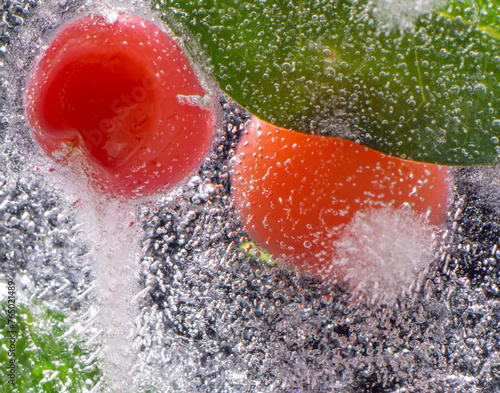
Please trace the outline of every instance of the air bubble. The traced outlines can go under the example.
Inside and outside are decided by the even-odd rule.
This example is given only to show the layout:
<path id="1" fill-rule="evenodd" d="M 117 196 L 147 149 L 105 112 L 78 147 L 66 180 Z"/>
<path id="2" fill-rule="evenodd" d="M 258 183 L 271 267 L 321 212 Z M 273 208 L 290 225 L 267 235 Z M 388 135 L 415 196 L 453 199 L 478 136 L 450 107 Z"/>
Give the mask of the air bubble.
<path id="1" fill-rule="evenodd" d="M 452 85 L 454 86 L 451 86 L 449 92 L 450 90 L 450 94 L 454 96 L 458 95 L 460 91 L 460 87 L 456 85 Z"/>
<path id="2" fill-rule="evenodd" d="M 486 94 L 487 90 L 487 89 L 485 85 L 481 83 L 479 83 L 475 85 L 473 90 L 475 95 L 479 98 L 483 97 Z"/>
<path id="3" fill-rule="evenodd" d="M 500 132 L 500 120 L 498 119 L 494 119 L 491 124 L 491 128 L 493 131 Z"/>

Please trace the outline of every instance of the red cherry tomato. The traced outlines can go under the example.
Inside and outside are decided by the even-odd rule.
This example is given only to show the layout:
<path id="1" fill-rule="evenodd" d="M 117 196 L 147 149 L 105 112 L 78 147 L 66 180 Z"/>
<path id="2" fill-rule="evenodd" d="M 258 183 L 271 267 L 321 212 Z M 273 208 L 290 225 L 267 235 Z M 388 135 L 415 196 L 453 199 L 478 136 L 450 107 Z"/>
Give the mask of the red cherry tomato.
<path id="1" fill-rule="evenodd" d="M 201 103 L 206 100 L 205 92 L 187 59 L 173 39 L 149 21 L 133 16 L 121 15 L 112 23 L 97 15 L 89 15 L 72 23 L 57 34 L 33 73 L 27 95 L 27 114 L 36 139 L 47 154 L 56 160 L 86 174 L 94 185 L 115 195 L 138 197 L 154 193 L 161 189 L 172 187 L 183 180 L 197 168 L 211 146 L 214 120 L 212 111 Z"/>
<path id="2" fill-rule="evenodd" d="M 293 263 L 299 269 L 319 278 L 327 271 L 330 279 L 342 279 L 343 272 L 332 266 L 335 256 L 334 244 L 342 235 L 342 229 L 351 222 L 357 213 L 378 208 L 410 208 L 416 215 L 427 215 L 428 224 L 439 225 L 444 220 L 450 188 L 448 170 L 439 166 L 412 162 L 390 157 L 346 140 L 316 136 L 310 136 L 277 128 L 254 118 L 239 145 L 233 173 L 232 186 L 235 206 L 252 240 L 276 258 Z"/>

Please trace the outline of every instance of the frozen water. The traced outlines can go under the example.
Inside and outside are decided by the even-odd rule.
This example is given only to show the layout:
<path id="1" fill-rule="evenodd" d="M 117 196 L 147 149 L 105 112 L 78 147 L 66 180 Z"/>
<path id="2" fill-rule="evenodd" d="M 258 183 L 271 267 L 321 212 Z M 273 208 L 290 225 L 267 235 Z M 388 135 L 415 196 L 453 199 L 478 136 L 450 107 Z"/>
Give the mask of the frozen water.
<path id="1" fill-rule="evenodd" d="M 374 14 L 383 29 L 392 29 L 394 28 L 404 30 L 413 28 L 416 20 L 419 16 L 430 13 L 435 9 L 439 8 L 446 4 L 446 0 L 374 0 Z"/>
<path id="2" fill-rule="evenodd" d="M 137 286 L 139 261 L 139 246 L 138 242 L 141 232 L 134 227 L 135 216 L 133 208 L 114 201 L 96 200 L 78 204 L 76 213 L 79 221 L 84 223 L 83 229 L 88 239 L 93 242 L 93 249 L 90 256 L 93 261 L 92 269 L 95 275 L 95 279 L 92 284 L 92 289 L 95 296 L 94 302 L 98 307 L 98 313 L 93 316 L 93 323 L 100 333 L 100 341 L 102 345 L 100 357 L 106 385 L 110 391 L 125 392 L 133 392 L 136 388 L 134 382 L 128 378 L 128 374 L 132 368 L 133 359 L 131 338 L 132 322 L 135 318 L 137 305 L 136 294 L 139 290 Z"/>
<path id="3" fill-rule="evenodd" d="M 345 232 L 341 240 L 337 242 L 338 258 L 337 264 L 347 267 L 346 280 L 352 291 L 357 293 L 373 303 L 392 303 L 403 293 L 411 295 L 415 286 L 419 286 L 427 271 L 427 267 L 432 259 L 432 254 L 434 245 L 432 229 L 406 211 L 387 208 L 358 213 Z"/>
<path id="4" fill-rule="evenodd" d="M 85 361 L 97 360 L 112 382 L 91 381 L 82 391 L 97 390 L 109 391 L 120 382 L 137 391 L 180 392 L 453 392 L 497 392 L 500 388 L 500 290 L 498 286 L 500 260 L 499 177 L 497 169 L 482 168 L 456 169 L 454 194 L 446 226 L 436 239 L 420 225 L 407 221 L 405 216 L 359 217 L 342 247 L 346 255 L 355 254 L 361 264 L 383 248 L 372 246 L 383 228 L 402 245 L 396 249 L 384 244 L 393 257 L 388 262 L 404 259 L 415 268 L 419 290 L 395 298 L 396 288 L 384 281 L 380 296 L 390 295 L 391 304 L 372 303 L 355 291 L 322 283 L 289 270 L 270 267 L 240 251 L 239 245 L 244 233 L 233 210 L 229 184 L 231 157 L 248 115 L 224 98 L 221 102 L 225 115 L 222 132 L 202 169 L 179 189 L 149 202 L 127 206 L 80 198 L 86 186 L 70 186 L 64 176 L 47 172 L 51 166 L 31 142 L 22 111 L 22 93 L 27 74 L 44 36 L 83 6 L 81 2 L 52 2 L 51 6 L 3 1 L 1 8 L 5 21 L 1 32 L 2 96 L 5 102 L 0 131 L 2 146 L 0 157 L 0 270 L 6 277 L 15 273 L 21 301 L 28 302 L 37 299 L 69 316 L 76 330 L 90 345 L 100 344 Z M 359 232 L 366 231 L 367 248 L 359 254 Z M 406 222 L 396 235 L 390 220 Z M 398 281 L 407 279 L 392 270 Z"/>

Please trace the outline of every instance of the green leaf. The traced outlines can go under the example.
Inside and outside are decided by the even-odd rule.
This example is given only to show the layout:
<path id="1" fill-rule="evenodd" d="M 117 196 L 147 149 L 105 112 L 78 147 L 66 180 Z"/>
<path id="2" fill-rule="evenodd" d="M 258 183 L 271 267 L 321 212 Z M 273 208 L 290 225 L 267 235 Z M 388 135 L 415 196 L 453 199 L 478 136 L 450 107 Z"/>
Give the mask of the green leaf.
<path id="1" fill-rule="evenodd" d="M 343 137 L 391 155 L 414 160 L 449 165 L 492 165 L 500 162 L 500 17 L 498 1 L 472 0 L 453 1 L 379 0 L 154 0 L 161 10 L 168 25 L 176 34 L 191 38 L 188 47 L 201 49 L 211 61 L 214 75 L 221 87 L 229 96 L 256 116 L 277 126 L 305 133 Z"/>
<path id="2" fill-rule="evenodd" d="M 0 338 L 2 342 L 0 349 L 0 391 L 21 393 L 30 392 L 60 392 L 64 391 L 77 393 L 90 390 L 91 386 L 96 384 L 102 375 L 102 371 L 98 368 L 97 361 L 92 359 L 90 350 L 84 346 L 83 338 L 69 332 L 70 325 L 66 321 L 66 317 L 61 313 L 35 303 L 28 305 L 17 302 L 14 307 L 9 308 L 8 301 L 2 301 L 0 305 Z M 8 349 L 12 343 L 15 349 L 15 377 L 8 376 L 8 368 L 13 357 L 9 355 Z M 16 382 L 12 385 L 9 381 Z"/>
<path id="3" fill-rule="evenodd" d="M 240 250 L 248 257 L 260 263 L 262 263 L 270 267 L 275 267 L 279 266 L 279 262 L 273 258 L 271 254 L 269 254 L 255 243 L 250 241 L 246 241 L 239 245 Z"/>

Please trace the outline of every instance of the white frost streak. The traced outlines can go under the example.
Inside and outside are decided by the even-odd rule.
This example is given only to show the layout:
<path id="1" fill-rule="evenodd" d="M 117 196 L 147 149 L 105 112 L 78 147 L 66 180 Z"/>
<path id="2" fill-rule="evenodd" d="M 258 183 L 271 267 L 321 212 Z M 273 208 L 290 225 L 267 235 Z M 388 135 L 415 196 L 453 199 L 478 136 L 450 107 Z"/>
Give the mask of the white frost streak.
<path id="1" fill-rule="evenodd" d="M 96 279 L 94 288 L 99 304 L 99 313 L 96 320 L 97 327 L 102 330 L 103 347 L 100 353 L 106 382 L 112 391 L 126 393 L 135 391 L 135 387 L 129 374 L 133 368 L 134 356 L 130 334 L 134 329 L 132 323 L 137 312 L 137 298 L 134 298 L 138 291 L 137 277 L 139 256 L 138 232 L 128 225 L 134 220 L 133 210 L 128 206 L 123 206 L 115 201 L 94 201 L 85 206 L 82 219 L 85 223 L 88 231 L 96 242 L 94 255 Z"/>
<path id="2" fill-rule="evenodd" d="M 346 279 L 354 293 L 374 303 L 392 303 L 402 294 L 410 294 L 421 282 L 431 261 L 434 242 L 432 229 L 421 221 L 416 219 L 410 212 L 388 208 L 372 210 L 366 213 L 358 213 L 340 241 L 335 243 L 339 258 L 333 263 L 346 269 Z"/>
<path id="3" fill-rule="evenodd" d="M 443 0 L 375 0 L 375 2 L 373 13 L 383 29 L 399 28 L 401 30 L 411 29 L 419 16 L 430 13 L 434 10 L 442 6 L 444 2 Z"/>
<path id="4" fill-rule="evenodd" d="M 204 97 L 197 95 L 184 95 L 178 94 L 176 97 L 178 103 L 182 105 L 198 107 L 204 108 L 209 107 L 211 101 L 209 97 Z"/>

